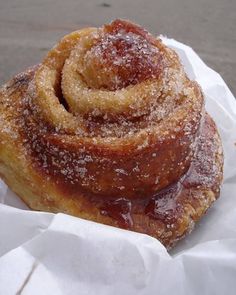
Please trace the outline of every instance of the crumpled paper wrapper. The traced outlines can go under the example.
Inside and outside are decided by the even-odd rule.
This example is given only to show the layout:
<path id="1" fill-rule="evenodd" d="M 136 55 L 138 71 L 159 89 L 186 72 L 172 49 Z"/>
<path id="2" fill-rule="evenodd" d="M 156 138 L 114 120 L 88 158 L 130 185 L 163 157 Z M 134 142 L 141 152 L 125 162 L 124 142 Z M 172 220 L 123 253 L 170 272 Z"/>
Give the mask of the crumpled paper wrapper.
<path id="1" fill-rule="evenodd" d="M 3 182 L 0 183 L 0 236 L 0 294 L 9 295 L 16 294 L 53 295 L 94 294 L 99 295 L 114 294 L 143 294 L 173 294 L 177 295 L 202 294 L 236 294 L 236 103 L 235 99 L 220 75 L 208 67 L 204 63 L 191 48 L 174 40 L 162 37 L 164 43 L 175 49 L 178 53 L 190 78 L 197 80 L 200 84 L 206 97 L 206 108 L 216 122 L 223 141 L 225 158 L 224 179 L 220 198 L 196 227 L 193 233 L 180 242 L 172 252 L 168 253 L 163 245 L 152 237 L 103 225 L 62 214 L 54 214 L 28 211 L 26 206 L 11 192 Z"/>

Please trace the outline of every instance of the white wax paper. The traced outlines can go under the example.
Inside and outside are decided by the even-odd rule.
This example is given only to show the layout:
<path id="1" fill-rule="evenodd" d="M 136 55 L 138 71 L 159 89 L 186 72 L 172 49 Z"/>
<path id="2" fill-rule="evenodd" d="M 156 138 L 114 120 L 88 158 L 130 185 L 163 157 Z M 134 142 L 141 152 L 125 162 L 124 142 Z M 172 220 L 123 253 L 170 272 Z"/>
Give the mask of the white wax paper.
<path id="1" fill-rule="evenodd" d="M 206 97 L 206 108 L 215 120 L 223 141 L 225 158 L 224 179 L 220 198 L 196 227 L 192 234 L 179 243 L 175 249 L 168 253 L 163 245 L 153 238 L 148 236 L 103 225 L 62 214 L 53 214 L 28 211 L 25 205 L 8 189 L 4 183 L 0 183 L 0 240 L 0 295 L 25 294 L 36 295 L 111 294 L 143 294 L 173 294 L 177 295 L 202 294 L 236 294 L 236 100 L 218 73 L 208 68 L 192 49 L 174 40 L 162 37 L 163 41 L 177 51 L 190 78 L 199 81 Z"/>

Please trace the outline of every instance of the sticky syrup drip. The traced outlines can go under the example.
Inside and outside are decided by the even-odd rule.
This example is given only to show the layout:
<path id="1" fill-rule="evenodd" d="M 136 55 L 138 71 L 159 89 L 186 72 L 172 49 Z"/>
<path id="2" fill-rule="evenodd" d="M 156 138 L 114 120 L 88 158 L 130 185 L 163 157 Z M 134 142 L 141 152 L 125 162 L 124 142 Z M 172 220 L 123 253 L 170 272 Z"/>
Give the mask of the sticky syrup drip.
<path id="1" fill-rule="evenodd" d="M 128 200 L 124 198 L 121 198 L 119 199 L 106 202 L 105 202 L 101 208 L 101 214 L 103 215 L 107 215 L 112 218 L 113 218 L 118 221 L 120 227 L 121 226 L 123 228 L 128 228 L 132 227 L 133 223 L 131 216 L 131 201 Z"/>
<path id="2" fill-rule="evenodd" d="M 179 210 L 178 204 L 176 201 L 176 199 L 178 195 L 181 191 L 182 190 L 182 186 L 180 182 L 176 182 L 178 183 L 173 184 L 167 188 L 166 188 L 158 193 L 152 197 L 145 209 L 145 214 L 146 214 L 150 217 L 156 219 L 169 223 L 173 224 L 178 216 Z"/>
<path id="3" fill-rule="evenodd" d="M 219 188 L 218 186 L 219 180 L 222 176 L 221 165 L 215 165 L 216 157 L 220 152 L 216 143 L 216 139 L 211 135 L 216 132 L 214 124 L 211 119 L 207 116 L 197 143 L 196 150 L 197 152 L 187 172 L 179 180 L 179 181 L 158 192 L 149 199 L 139 201 L 135 200 L 129 203 L 129 211 L 125 211 L 129 213 L 129 220 L 132 218 L 130 214 L 131 210 L 133 212 L 137 211 L 148 216 L 153 219 L 160 220 L 169 227 L 174 227 L 178 218 L 183 213 L 184 200 L 191 200 L 194 196 L 198 196 L 197 191 L 200 190 L 200 192 L 205 189 L 209 189 L 214 192 L 216 197 L 219 195 Z M 106 206 L 105 209 L 106 214 L 118 220 L 122 214 L 119 210 L 119 206 L 114 208 L 113 206 Z"/>

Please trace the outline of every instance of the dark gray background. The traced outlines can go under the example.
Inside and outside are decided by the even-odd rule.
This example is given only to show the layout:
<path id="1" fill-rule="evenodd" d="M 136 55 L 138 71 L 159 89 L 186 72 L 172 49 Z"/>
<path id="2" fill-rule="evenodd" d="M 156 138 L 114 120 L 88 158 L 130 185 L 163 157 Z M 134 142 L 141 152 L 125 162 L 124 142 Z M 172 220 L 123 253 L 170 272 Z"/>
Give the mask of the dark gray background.
<path id="1" fill-rule="evenodd" d="M 27 67 L 39 62 L 53 44 L 61 37 L 69 32 L 85 26 L 99 26 L 116 18 L 127 18 L 142 25 L 155 34 L 161 34 L 172 37 L 193 47 L 206 63 L 221 74 L 235 95 L 236 92 L 236 0 L 128 0 L 107 0 L 103 1 L 89 0 L 85 1 L 75 0 L 30 0 L 0 0 L 0 85 L 14 74 L 23 70 Z"/>

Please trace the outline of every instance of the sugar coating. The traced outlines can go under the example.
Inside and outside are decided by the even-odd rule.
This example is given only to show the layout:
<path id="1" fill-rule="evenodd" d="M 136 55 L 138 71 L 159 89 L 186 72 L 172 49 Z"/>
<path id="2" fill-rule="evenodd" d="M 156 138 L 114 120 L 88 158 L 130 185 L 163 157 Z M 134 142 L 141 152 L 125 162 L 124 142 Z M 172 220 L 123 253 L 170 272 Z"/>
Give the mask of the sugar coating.
<path id="1" fill-rule="evenodd" d="M 61 40 L 48 54 L 42 64 L 19 75 L 0 89 L 0 156 L 8 159 L 10 154 L 9 168 L 19 162 L 24 177 L 28 177 L 28 185 L 36 191 L 40 191 L 40 199 L 47 204 L 47 210 L 59 210 L 58 196 L 61 201 L 70 203 L 62 211 L 74 214 L 75 207 L 82 208 L 78 214 L 92 214 L 90 219 L 150 234 L 158 238 L 168 247 L 192 229 L 195 223 L 209 207 L 219 194 L 219 188 L 222 177 L 222 149 L 214 123 L 204 111 L 204 99 L 198 84 L 188 79 L 176 54 L 143 29 L 128 22 L 118 20 L 99 29 L 89 28 L 74 32 Z M 38 189 L 34 177 L 43 179 Z M 54 195 L 49 192 L 52 187 L 59 193 Z M 37 204 L 31 208 L 39 209 Z"/>
<path id="2" fill-rule="evenodd" d="M 198 86 L 187 78 L 176 54 L 145 31 L 134 25 L 128 25 L 121 22 L 97 29 L 89 30 L 76 34 L 68 35 L 53 49 L 35 72 L 26 92 L 18 103 L 21 115 L 16 123 L 24 138 L 24 146 L 32 158 L 33 164 L 43 171 L 48 177 L 72 187 L 77 186 L 96 194 L 100 193 L 109 196 L 124 196 L 125 191 L 130 198 L 149 194 L 162 188 L 187 171 L 194 153 L 194 145 L 200 124 L 203 99 Z M 65 93 L 71 89 L 76 92 L 79 88 L 80 97 L 73 97 L 74 108 Z"/>

